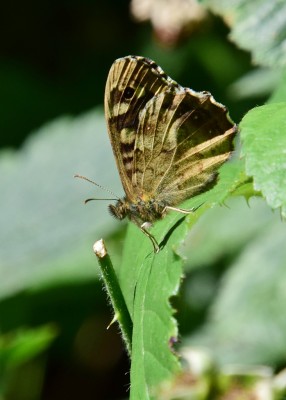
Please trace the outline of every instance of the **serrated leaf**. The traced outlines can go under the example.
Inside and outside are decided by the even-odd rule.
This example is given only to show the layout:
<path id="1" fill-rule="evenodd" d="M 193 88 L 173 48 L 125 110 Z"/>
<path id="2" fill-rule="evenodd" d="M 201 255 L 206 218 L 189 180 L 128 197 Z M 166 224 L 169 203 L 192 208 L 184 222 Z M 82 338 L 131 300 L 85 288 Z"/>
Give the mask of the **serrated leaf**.
<path id="1" fill-rule="evenodd" d="M 171 317 L 173 312 L 169 303 L 169 297 L 176 294 L 182 271 L 182 261 L 175 255 L 171 249 L 166 249 L 155 256 L 153 254 L 148 257 L 145 263 L 141 265 L 136 290 L 134 301 L 132 353 L 131 378 L 131 399 L 145 398 L 146 399 L 152 397 L 152 391 L 158 383 L 170 379 L 175 373 L 179 371 L 179 362 L 177 358 L 171 351 L 171 338 L 177 338 L 177 328 L 175 320 Z"/>
<path id="2" fill-rule="evenodd" d="M 202 2 L 215 13 L 221 15 L 231 28 L 230 38 L 240 47 L 251 52 L 255 63 L 267 66 L 286 66 L 285 38 L 286 34 L 286 4 L 284 0 L 224 0 L 205 0 Z"/>
<path id="3" fill-rule="evenodd" d="M 177 327 L 173 315 L 173 311 L 169 304 L 169 298 L 177 293 L 182 275 L 182 260 L 175 252 L 179 245 L 184 239 L 187 232 L 205 210 L 225 200 L 229 195 L 235 191 L 236 187 L 242 185 L 245 179 L 243 172 L 244 166 L 241 161 L 237 160 L 223 166 L 221 169 L 219 182 L 213 189 L 184 203 L 183 208 L 196 207 L 203 204 L 195 213 L 186 218 L 179 213 L 171 212 L 153 228 L 152 233 L 164 247 L 158 254 L 154 254 L 152 246 L 148 238 L 133 224 L 129 226 L 120 274 L 120 279 L 123 292 L 130 314 L 133 320 L 132 361 L 131 374 L 131 399 L 148 399 L 152 394 L 154 387 L 163 381 L 169 379 L 180 367 L 177 359 L 170 349 L 170 343 L 177 335 Z"/>
<path id="4" fill-rule="evenodd" d="M 280 208 L 283 216 L 286 216 L 286 141 L 286 137 L 285 133 L 286 129 L 286 103 L 274 103 L 253 109 L 247 113 L 240 124 L 242 144 L 242 151 L 245 157 L 246 171 L 248 175 L 253 177 L 255 190 L 261 191 L 267 202 L 273 208 Z"/>

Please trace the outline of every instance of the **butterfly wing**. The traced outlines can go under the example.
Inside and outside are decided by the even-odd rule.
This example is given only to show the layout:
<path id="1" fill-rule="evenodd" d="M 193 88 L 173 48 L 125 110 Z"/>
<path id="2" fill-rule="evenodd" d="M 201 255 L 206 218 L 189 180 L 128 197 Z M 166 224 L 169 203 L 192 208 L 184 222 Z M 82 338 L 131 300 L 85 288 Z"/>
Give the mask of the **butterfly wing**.
<path id="1" fill-rule="evenodd" d="M 109 135 L 115 157 L 123 186 L 127 197 L 131 201 L 135 201 L 138 196 L 137 188 L 134 184 L 133 173 L 134 175 L 134 156 L 136 149 L 136 140 L 142 112 L 149 101 L 159 94 L 163 93 L 167 90 L 175 90 L 179 85 L 165 74 L 153 61 L 142 57 L 128 56 L 115 61 L 110 70 L 107 80 L 105 92 L 105 113 L 108 126 Z"/>
<path id="2" fill-rule="evenodd" d="M 179 87 L 159 94 L 147 103 L 140 115 L 140 119 L 136 137 L 133 166 L 132 183 L 134 187 L 140 188 L 146 199 L 155 198 L 158 202 L 162 201 L 169 205 L 176 205 L 188 198 L 209 189 L 215 182 L 219 166 L 228 159 L 233 149 L 232 141 L 236 131 L 236 127 L 228 116 L 226 108 L 215 100 L 208 92 L 198 93 L 186 88 Z"/>
<path id="3" fill-rule="evenodd" d="M 127 197 L 130 202 L 135 202 L 139 197 L 146 201 L 152 199 L 163 202 L 169 205 L 176 205 L 185 199 L 209 189 L 214 184 L 219 166 L 228 159 L 233 148 L 232 143 L 233 137 L 236 132 L 236 127 L 228 116 L 227 109 L 219 103 L 207 92 L 198 93 L 187 88 L 183 88 L 170 78 L 152 61 L 143 57 L 129 56 L 115 61 L 110 70 L 106 84 L 105 99 L 105 111 L 110 139 L 123 186 Z"/>

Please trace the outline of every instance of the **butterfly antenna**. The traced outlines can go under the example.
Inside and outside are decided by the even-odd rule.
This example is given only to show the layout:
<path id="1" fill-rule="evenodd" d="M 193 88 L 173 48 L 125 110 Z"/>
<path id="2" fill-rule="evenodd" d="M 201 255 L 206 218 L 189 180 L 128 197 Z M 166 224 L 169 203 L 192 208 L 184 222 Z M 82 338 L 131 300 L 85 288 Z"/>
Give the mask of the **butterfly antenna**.
<path id="1" fill-rule="evenodd" d="M 84 176 L 77 174 L 74 175 L 75 178 L 79 178 L 87 181 L 104 190 L 114 196 L 116 197 L 114 198 L 106 198 L 104 199 L 90 198 L 86 200 L 85 199 L 85 204 L 90 201 L 95 200 L 119 200 L 119 197 L 111 191 L 103 186 L 102 186 L 88 178 Z"/>

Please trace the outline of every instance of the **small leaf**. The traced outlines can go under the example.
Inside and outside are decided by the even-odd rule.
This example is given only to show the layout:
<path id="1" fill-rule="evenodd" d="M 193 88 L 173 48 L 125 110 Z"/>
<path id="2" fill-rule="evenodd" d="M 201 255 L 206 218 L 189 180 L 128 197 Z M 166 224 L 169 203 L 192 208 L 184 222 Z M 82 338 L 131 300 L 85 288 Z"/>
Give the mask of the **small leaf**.
<path id="1" fill-rule="evenodd" d="M 243 145 L 242 150 L 245 157 L 246 171 L 248 175 L 253 177 L 255 190 L 261 191 L 267 202 L 273 208 L 281 208 L 281 212 L 284 217 L 286 216 L 286 141 L 286 137 L 285 133 L 286 129 L 286 103 L 274 103 L 253 109 L 247 113 L 240 124 L 241 130 L 241 136 Z"/>

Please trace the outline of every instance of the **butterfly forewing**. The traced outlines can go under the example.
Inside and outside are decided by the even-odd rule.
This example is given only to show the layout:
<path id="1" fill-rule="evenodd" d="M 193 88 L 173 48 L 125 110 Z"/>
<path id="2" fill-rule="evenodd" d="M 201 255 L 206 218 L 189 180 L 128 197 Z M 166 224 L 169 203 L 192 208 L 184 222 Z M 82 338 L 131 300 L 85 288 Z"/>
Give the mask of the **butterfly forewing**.
<path id="1" fill-rule="evenodd" d="M 140 57 L 130 56 L 115 61 L 109 73 L 107 80 L 105 94 L 105 111 L 110 139 L 113 149 L 124 189 L 128 198 L 133 199 L 135 196 L 133 184 L 134 164 L 134 151 L 136 148 L 137 132 L 140 121 L 140 114 L 145 107 L 147 103 L 157 95 L 167 90 L 174 89 L 179 85 L 165 74 L 153 61 Z"/>

